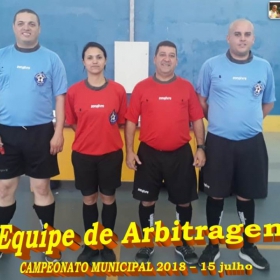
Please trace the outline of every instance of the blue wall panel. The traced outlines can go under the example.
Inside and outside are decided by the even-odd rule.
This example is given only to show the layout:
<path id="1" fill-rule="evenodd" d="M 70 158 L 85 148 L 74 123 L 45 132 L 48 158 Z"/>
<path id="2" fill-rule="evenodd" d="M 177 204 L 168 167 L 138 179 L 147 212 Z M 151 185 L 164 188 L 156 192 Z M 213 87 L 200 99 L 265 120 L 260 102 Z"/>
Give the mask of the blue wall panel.
<path id="1" fill-rule="evenodd" d="M 198 71 L 205 60 L 211 57 L 226 51 L 228 47 L 226 39 L 229 24 L 237 18 L 246 18 L 252 21 L 255 27 L 255 33 L 256 39 L 252 49 L 253 53 L 268 60 L 273 67 L 276 83 L 277 100 L 280 95 L 280 59 L 279 55 L 280 47 L 280 20 L 270 20 L 268 17 L 268 1 L 264 0 L 203 0 L 199 1 L 193 0 L 176 0 L 172 1 L 168 0 L 138 0 L 136 3 L 135 41 L 150 41 L 150 53 L 153 54 L 156 46 L 159 41 L 168 39 L 175 42 L 178 48 L 178 57 L 179 61 L 177 73 L 195 83 L 197 79 Z M 280 114 L 280 102 L 276 102 L 275 107 L 272 114 Z M 150 60 L 150 74 L 153 73 L 152 63 L 153 59 L 151 55 Z"/>
<path id="2" fill-rule="evenodd" d="M 203 62 L 210 57 L 226 51 L 228 47 L 226 37 L 229 24 L 234 20 L 241 17 L 251 20 L 255 26 L 256 40 L 252 51 L 257 55 L 266 59 L 271 63 L 275 74 L 277 98 L 279 100 L 280 82 L 280 60 L 279 56 L 280 44 L 280 20 L 269 20 L 268 15 L 268 0 L 135 0 L 135 41 L 150 41 L 150 64 L 149 73 L 153 74 L 153 53 L 158 42 L 167 39 L 174 41 L 177 45 L 179 62 L 177 73 L 195 83 L 200 68 Z M 14 39 L 12 31 L 12 17 L 17 10 L 27 7 L 35 10 L 41 17 L 42 25 L 41 44 L 57 52 L 65 63 L 70 84 L 80 80 L 84 75 L 81 60 L 81 51 L 86 42 L 93 40 L 102 43 L 108 51 L 108 62 L 106 71 L 108 78 L 113 78 L 114 41 L 129 41 L 129 0 L 50 0 L 46 1 L 36 0 L 25 0 L 23 5 L 19 0 L 0 0 L 0 47 L 13 43 Z M 276 102 L 275 107 L 272 114 L 280 114 L 280 102 Z"/>
<path id="3" fill-rule="evenodd" d="M 41 30 L 40 43 L 45 46 L 58 53 L 65 64 L 70 85 L 83 78 L 85 74 L 83 68 L 81 57 L 83 46 L 90 41 L 96 41 L 104 45 L 108 53 L 108 64 L 106 68 L 106 73 L 109 78 L 113 78 L 114 60 L 114 41 L 127 41 L 129 37 L 129 0 L 79 0 L 49 0 L 45 1 L 39 0 L 27 0 L 23 1 L 13 0 L 0 0 L 0 35 L 1 33 L 0 47 L 13 43 L 14 39 L 12 28 L 12 20 L 14 15 L 19 9 L 26 8 L 32 9 L 39 14 L 41 21 Z"/>

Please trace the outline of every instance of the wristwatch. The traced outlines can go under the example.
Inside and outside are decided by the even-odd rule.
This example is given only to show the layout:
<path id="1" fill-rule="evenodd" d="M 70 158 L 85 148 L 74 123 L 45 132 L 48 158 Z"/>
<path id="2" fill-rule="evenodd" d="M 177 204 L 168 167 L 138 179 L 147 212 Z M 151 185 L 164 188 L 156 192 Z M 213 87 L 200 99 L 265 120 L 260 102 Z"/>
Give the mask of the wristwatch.
<path id="1" fill-rule="evenodd" d="M 197 149 L 199 149 L 199 148 L 203 150 L 204 151 L 206 151 L 206 146 L 204 145 L 197 145 Z"/>

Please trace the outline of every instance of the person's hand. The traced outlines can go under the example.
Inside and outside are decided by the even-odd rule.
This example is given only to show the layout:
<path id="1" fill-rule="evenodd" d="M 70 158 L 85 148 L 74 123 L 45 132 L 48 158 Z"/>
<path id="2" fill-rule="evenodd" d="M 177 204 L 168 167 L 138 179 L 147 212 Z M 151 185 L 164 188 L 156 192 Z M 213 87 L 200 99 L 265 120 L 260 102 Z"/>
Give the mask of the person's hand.
<path id="1" fill-rule="evenodd" d="M 205 165 L 206 159 L 205 152 L 204 150 L 199 148 L 196 152 L 194 156 L 194 161 L 193 165 L 196 167 L 203 167 Z"/>
<path id="2" fill-rule="evenodd" d="M 142 164 L 141 161 L 140 162 L 138 155 L 133 152 L 128 152 L 126 156 L 126 163 L 128 168 L 131 169 L 135 170 L 135 171 L 137 170 L 137 166 L 136 163 L 140 165 Z"/>
<path id="3" fill-rule="evenodd" d="M 55 132 L 50 142 L 50 154 L 55 155 L 60 152 L 62 152 L 63 149 L 64 139 L 62 131 L 61 133 Z"/>

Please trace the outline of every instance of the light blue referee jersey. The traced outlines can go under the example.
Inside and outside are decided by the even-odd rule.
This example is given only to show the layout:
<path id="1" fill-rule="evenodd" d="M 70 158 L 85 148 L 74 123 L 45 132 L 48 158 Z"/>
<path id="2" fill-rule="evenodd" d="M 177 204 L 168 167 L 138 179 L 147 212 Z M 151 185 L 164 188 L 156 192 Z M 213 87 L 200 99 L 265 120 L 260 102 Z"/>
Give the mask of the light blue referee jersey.
<path id="1" fill-rule="evenodd" d="M 233 140 L 241 140 L 250 138 L 262 131 L 263 114 L 262 107 L 262 103 L 271 103 L 275 101 L 275 89 L 274 78 L 271 66 L 266 60 L 253 56 L 245 63 L 238 63 L 230 58 L 229 51 L 228 54 L 224 54 L 211 58 L 204 63 L 200 71 L 198 81 L 196 88 L 197 93 L 204 97 L 208 97 L 208 120 L 209 122 L 208 131 L 218 136 Z"/>
<path id="2" fill-rule="evenodd" d="M 67 81 L 65 67 L 57 54 L 44 47 L 40 46 L 29 52 L 19 49 L 13 45 L 0 50 L 0 124 L 11 126 L 29 126 L 43 124 L 53 121 L 53 100 L 55 96 L 66 93 L 67 89 Z"/>

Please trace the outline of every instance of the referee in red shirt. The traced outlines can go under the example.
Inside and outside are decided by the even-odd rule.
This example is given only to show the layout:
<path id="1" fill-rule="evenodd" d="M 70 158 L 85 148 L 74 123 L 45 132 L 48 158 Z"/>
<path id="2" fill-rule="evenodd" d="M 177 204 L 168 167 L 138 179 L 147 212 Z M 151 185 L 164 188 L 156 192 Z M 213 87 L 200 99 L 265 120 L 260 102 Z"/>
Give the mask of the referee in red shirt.
<path id="1" fill-rule="evenodd" d="M 87 78 L 72 85 L 67 92 L 66 101 L 66 122 L 72 127 L 75 132 L 75 138 L 72 147 L 72 163 L 74 168 L 75 182 L 76 188 L 80 190 L 83 196 L 83 219 L 85 231 L 92 229 L 92 224 L 98 221 L 99 213 L 97 203 L 99 196 L 103 204 L 101 212 L 101 218 L 104 228 L 108 228 L 114 231 L 117 213 L 116 194 L 116 189 L 121 186 L 121 173 L 123 158 L 123 154 L 122 150 L 123 144 L 118 126 L 125 123 L 126 101 L 126 93 L 123 86 L 111 80 L 107 79 L 104 75 L 104 71 L 107 61 L 107 52 L 103 46 L 96 42 L 90 42 L 85 45 L 82 54 L 83 63 L 87 72 Z M 117 260 L 114 251 L 106 246 L 101 250 L 94 250 L 85 245 L 83 252 L 78 257 L 77 262 L 83 262 L 92 263 L 100 253 L 102 261 L 107 262 L 113 262 Z"/>
<path id="2" fill-rule="evenodd" d="M 187 222 L 191 222 L 192 212 L 191 201 L 198 199 L 195 167 L 202 167 L 205 163 L 205 157 L 203 112 L 193 87 L 190 82 L 175 75 L 174 71 L 178 62 L 176 45 L 168 40 L 159 43 L 156 49 L 154 60 L 156 70 L 154 75 L 138 83 L 135 87 L 132 94 L 129 107 L 125 117 L 127 118 L 125 135 L 126 139 L 127 166 L 136 171 L 134 180 L 133 197 L 140 201 L 139 210 L 139 216 L 142 229 L 153 226 L 155 206 L 163 179 L 169 195 L 169 201 L 176 205 L 176 217 L 182 226 Z M 187 264 L 193 265 L 197 263 L 198 258 L 193 249 L 182 239 L 182 246 L 178 246 L 175 250 Z M 136 255 L 135 260 L 140 263 L 149 261 L 151 256 L 154 252 L 154 248 L 145 247 L 140 249 Z M 141 116 L 140 139 L 140 144 L 137 155 L 133 150 L 135 130 L 140 115 Z M 189 122 L 192 122 L 195 135 L 198 146 L 194 157 L 189 142 L 191 140 L 189 126 Z"/>

